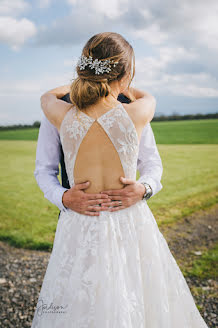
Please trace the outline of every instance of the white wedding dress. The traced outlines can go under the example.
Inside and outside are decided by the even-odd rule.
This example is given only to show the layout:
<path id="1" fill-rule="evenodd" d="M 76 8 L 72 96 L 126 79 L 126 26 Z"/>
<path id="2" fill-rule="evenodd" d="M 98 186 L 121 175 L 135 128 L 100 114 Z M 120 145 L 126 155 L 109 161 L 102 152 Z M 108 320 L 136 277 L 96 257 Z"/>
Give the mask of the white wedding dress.
<path id="1" fill-rule="evenodd" d="M 100 212 L 100 216 L 88 216 L 80 214 L 69 209 L 61 212 L 57 225 L 53 247 L 41 289 L 31 328 L 208 328 L 197 308 L 189 288 L 166 242 L 146 201 L 141 200 L 133 206 L 114 212 L 105 211 Z M 61 125 L 60 134 L 70 186 L 74 185 L 74 166 L 78 151 L 84 137 L 94 121 L 98 122 L 111 140 L 120 158 L 126 178 L 136 179 L 138 148 L 138 139 L 135 126 L 121 103 L 96 119 L 92 118 L 82 112 L 78 113 L 75 107 L 68 111 Z"/>

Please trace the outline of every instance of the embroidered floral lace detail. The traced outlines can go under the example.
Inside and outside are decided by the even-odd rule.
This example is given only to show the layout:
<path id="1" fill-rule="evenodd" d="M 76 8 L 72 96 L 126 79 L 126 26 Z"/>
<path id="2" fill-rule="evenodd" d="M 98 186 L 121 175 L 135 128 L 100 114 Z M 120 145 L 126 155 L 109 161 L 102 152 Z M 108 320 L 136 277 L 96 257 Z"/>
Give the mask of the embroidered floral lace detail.
<path id="1" fill-rule="evenodd" d="M 102 212 L 99 217 L 86 216 L 70 210 L 61 213 L 57 226 L 53 248 L 40 293 L 39 299 L 31 328 L 60 328 L 64 327 L 81 328 L 198 328 L 208 328 L 200 315 L 188 286 L 163 236 L 160 232 L 154 217 L 146 202 L 142 200 L 132 206 L 116 212 Z M 63 313 L 58 311 L 49 313 L 45 310 L 52 305 L 65 308 Z"/>
<path id="2" fill-rule="evenodd" d="M 61 125 L 60 132 L 60 138 L 62 145 L 65 159 L 66 171 L 68 176 L 70 187 L 72 187 L 74 183 L 74 178 L 73 174 L 74 166 L 78 150 L 81 143 L 84 137 L 94 121 L 92 118 L 84 115 L 75 108 L 77 107 L 74 107 L 68 111 L 63 120 Z"/>

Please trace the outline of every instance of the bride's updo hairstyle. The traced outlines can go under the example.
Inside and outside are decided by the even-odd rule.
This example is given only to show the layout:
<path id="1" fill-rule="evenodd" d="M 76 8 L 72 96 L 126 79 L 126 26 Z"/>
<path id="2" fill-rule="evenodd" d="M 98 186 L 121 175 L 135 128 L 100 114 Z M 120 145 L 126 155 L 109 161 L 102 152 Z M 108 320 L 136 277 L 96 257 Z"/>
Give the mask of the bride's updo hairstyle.
<path id="1" fill-rule="evenodd" d="M 125 75 L 129 73 L 131 77 L 128 89 L 135 75 L 135 60 L 134 51 L 131 45 L 120 34 L 112 32 L 105 32 L 94 35 L 90 38 L 85 45 L 81 54 L 87 57 L 92 56 L 94 62 L 95 59 L 102 60 L 109 60 L 119 63 L 115 65 L 111 64 L 111 71 L 98 74 L 95 74 L 95 69 L 90 68 L 88 65 L 82 71 L 77 64 L 76 70 L 78 77 L 73 80 L 70 89 L 70 99 L 73 105 L 75 105 L 78 109 L 82 110 L 89 106 L 97 103 L 102 98 L 108 96 L 111 90 L 110 83 L 115 80 L 121 80 Z M 135 100 L 134 96 L 130 93 L 129 97 L 131 101 Z"/>

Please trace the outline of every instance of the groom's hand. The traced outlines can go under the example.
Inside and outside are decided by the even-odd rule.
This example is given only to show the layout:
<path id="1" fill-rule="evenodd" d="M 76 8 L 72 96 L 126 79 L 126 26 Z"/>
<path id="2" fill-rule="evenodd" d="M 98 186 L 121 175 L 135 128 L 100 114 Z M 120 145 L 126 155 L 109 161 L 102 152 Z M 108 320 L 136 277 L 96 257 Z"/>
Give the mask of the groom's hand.
<path id="1" fill-rule="evenodd" d="M 108 210 L 111 211 L 111 212 L 126 208 L 136 203 L 141 200 L 145 192 L 145 187 L 140 183 L 134 180 L 128 179 L 121 177 L 120 180 L 125 186 L 124 188 L 115 190 L 110 190 L 102 191 L 103 194 L 108 194 L 112 202 L 108 202 L 102 203 L 102 207 L 103 206 L 109 207 L 114 206 Z M 118 201 L 122 201 L 122 205 L 120 206 Z"/>
<path id="2" fill-rule="evenodd" d="M 106 207 L 102 206 L 98 206 L 98 204 L 106 203 L 110 202 L 109 196 L 106 194 L 94 194 L 86 193 L 85 194 L 84 189 L 88 188 L 89 184 L 89 182 L 84 182 L 86 183 L 77 184 L 68 190 L 64 192 L 62 199 L 63 205 L 68 208 L 81 214 L 83 214 L 93 216 L 99 216 L 99 211 L 103 211 L 109 209 Z"/>

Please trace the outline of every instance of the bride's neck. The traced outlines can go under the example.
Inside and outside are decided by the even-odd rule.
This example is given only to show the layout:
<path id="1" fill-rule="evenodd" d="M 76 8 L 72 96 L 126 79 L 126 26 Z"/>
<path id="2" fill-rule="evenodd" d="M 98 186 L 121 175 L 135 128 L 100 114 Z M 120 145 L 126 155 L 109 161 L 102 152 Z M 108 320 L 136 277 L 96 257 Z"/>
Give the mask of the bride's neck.
<path id="1" fill-rule="evenodd" d="M 100 99 L 96 104 L 88 106 L 86 109 L 86 111 L 91 111 L 92 109 L 97 110 L 105 110 L 110 109 L 118 104 L 119 103 L 118 99 L 117 101 L 118 95 L 116 96 L 109 94 L 107 97 L 103 98 Z"/>

